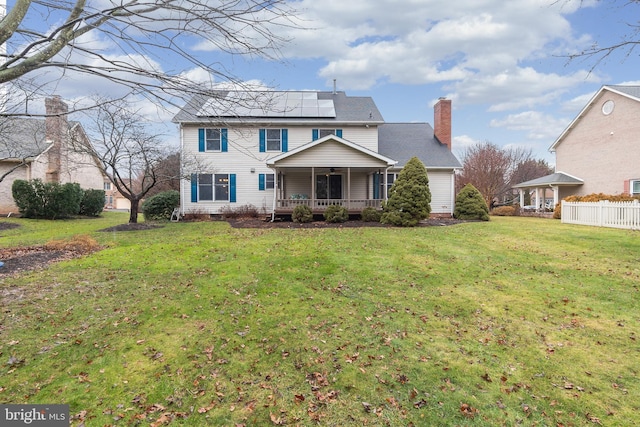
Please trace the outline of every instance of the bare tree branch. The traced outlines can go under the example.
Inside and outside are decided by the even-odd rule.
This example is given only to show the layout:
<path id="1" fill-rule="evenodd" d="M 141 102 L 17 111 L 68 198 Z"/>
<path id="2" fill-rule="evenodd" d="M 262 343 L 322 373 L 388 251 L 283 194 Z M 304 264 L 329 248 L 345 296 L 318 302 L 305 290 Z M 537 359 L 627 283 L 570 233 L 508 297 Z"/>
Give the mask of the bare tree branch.
<path id="1" fill-rule="evenodd" d="M 0 43 L 7 42 L 7 51 L 0 66 L 0 84 L 14 81 L 41 70 L 58 70 L 60 76 L 70 73 L 80 73 L 108 80 L 150 98 L 167 104 L 179 96 L 181 102 L 195 94 L 209 93 L 210 87 L 191 80 L 184 74 L 191 69 L 198 68 L 208 71 L 213 79 L 239 83 L 235 77 L 216 61 L 220 54 L 257 56 L 273 60 L 280 59 L 278 48 L 287 41 L 278 30 L 284 27 L 295 27 L 294 12 L 285 0 L 226 0 L 214 2 L 206 0 L 133 0 L 123 1 L 61 0 L 17 0 L 0 23 Z"/>

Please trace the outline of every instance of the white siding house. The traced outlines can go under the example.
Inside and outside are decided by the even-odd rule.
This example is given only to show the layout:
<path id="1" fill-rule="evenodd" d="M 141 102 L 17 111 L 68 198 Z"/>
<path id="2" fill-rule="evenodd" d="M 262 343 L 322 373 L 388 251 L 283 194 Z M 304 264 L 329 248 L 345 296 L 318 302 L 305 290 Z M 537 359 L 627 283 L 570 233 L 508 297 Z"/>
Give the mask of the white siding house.
<path id="1" fill-rule="evenodd" d="M 290 214 L 297 205 L 306 204 L 319 214 L 329 205 L 339 204 L 356 214 L 368 206 L 381 208 L 393 179 L 411 157 L 416 156 L 424 163 L 429 173 L 433 215 L 451 216 L 454 208 L 454 171 L 462 166 L 451 152 L 451 102 L 441 99 L 435 107 L 435 131 L 428 123 L 385 123 L 372 98 L 347 96 L 344 92 L 286 92 L 223 92 L 211 97 L 196 97 L 175 116 L 174 121 L 180 125 L 183 174 L 191 177 L 181 181 L 181 214 L 219 214 L 224 210 L 251 204 L 267 214 L 280 215 Z"/>

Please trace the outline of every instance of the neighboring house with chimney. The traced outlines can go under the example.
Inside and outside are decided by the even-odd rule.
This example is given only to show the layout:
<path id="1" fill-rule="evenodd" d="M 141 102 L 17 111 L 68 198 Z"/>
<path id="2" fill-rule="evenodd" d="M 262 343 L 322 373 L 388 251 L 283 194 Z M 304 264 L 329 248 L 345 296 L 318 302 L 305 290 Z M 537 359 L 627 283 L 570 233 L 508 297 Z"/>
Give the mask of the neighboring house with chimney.
<path id="1" fill-rule="evenodd" d="M 554 195 L 554 205 L 567 196 L 600 193 L 611 195 L 621 194 L 640 195 L 640 86 L 629 86 L 613 85 L 601 87 L 577 116 L 552 144 L 550 151 L 556 154 L 556 173 L 516 185 L 521 192 L 521 198 L 524 191 L 533 191 L 537 200 L 542 200 L 542 190 L 552 188 Z"/>
<path id="2" fill-rule="evenodd" d="M 0 119 L 0 205 L 0 213 L 17 213 L 11 190 L 14 181 L 19 179 L 24 180 L 40 179 L 44 182 L 77 183 L 84 189 L 104 189 L 105 178 L 101 170 L 91 156 L 74 149 L 73 144 L 87 146 L 91 143 L 80 123 L 68 120 L 68 106 L 56 95 L 45 100 L 46 114 L 45 119 L 27 118 L 10 118 Z"/>
<path id="3" fill-rule="evenodd" d="M 180 125 L 183 170 L 192 177 L 181 181 L 181 212 L 215 215 L 245 205 L 252 205 L 270 215 L 289 215 L 297 205 L 307 205 L 318 215 L 331 205 L 345 206 L 351 214 L 358 214 L 366 207 L 381 208 L 391 186 L 405 163 L 415 155 L 426 165 L 430 183 L 432 215 L 452 217 L 455 198 L 454 171 L 462 166 L 451 151 L 451 100 L 440 99 L 434 109 L 434 129 L 428 123 L 386 123 L 372 98 L 347 96 L 344 92 L 287 91 L 240 92 L 228 91 L 212 97 L 195 96 L 173 119 Z"/>

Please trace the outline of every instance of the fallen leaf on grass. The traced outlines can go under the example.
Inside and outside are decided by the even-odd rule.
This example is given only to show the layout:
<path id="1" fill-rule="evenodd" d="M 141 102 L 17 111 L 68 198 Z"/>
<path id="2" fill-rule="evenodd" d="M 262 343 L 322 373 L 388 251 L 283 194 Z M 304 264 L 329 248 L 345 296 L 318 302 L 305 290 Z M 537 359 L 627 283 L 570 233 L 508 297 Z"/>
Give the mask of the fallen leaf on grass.
<path id="1" fill-rule="evenodd" d="M 215 403 L 213 402 L 211 402 L 209 406 L 199 408 L 197 411 L 197 412 L 201 414 L 206 413 L 215 407 Z"/>
<path id="2" fill-rule="evenodd" d="M 284 421 L 278 415 L 271 413 L 270 414 L 270 418 L 272 423 L 276 425 L 284 425 Z"/>
<path id="3" fill-rule="evenodd" d="M 462 403 L 460 406 L 460 411 L 465 417 L 469 418 L 473 418 L 478 414 L 479 410 L 465 403 Z"/>
<path id="4" fill-rule="evenodd" d="M 600 425 L 602 425 L 601 420 L 598 418 L 588 413 L 586 413 L 586 418 L 591 422 Z"/>

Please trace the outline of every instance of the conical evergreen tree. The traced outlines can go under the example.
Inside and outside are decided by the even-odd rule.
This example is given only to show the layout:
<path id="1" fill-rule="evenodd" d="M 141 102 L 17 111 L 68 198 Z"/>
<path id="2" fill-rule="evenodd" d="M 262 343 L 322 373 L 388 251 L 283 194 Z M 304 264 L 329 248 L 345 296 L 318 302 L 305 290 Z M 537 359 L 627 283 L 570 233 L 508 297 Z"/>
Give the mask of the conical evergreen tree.
<path id="1" fill-rule="evenodd" d="M 467 220 L 482 220 L 487 221 L 489 220 L 488 207 L 481 193 L 471 184 L 467 184 L 458 194 L 456 198 L 456 203 L 454 211 L 454 217 L 458 219 Z"/>
<path id="2" fill-rule="evenodd" d="M 413 157 L 407 163 L 401 171 L 398 177 L 390 189 L 388 201 L 385 205 L 381 219 L 382 223 L 400 226 L 416 226 L 420 220 L 428 218 L 431 211 L 430 203 L 431 201 L 431 193 L 429 187 L 429 181 L 427 171 L 424 165 L 417 157 Z"/>

